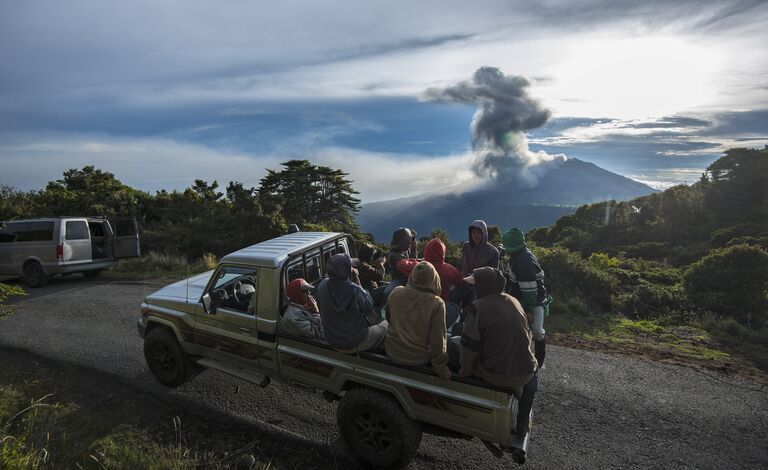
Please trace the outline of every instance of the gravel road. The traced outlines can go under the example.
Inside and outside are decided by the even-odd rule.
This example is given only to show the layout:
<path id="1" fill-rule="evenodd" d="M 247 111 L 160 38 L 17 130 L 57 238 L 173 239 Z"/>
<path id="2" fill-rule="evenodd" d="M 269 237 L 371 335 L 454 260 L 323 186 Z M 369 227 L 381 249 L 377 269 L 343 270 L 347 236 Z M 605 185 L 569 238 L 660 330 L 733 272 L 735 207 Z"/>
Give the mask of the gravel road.
<path id="1" fill-rule="evenodd" d="M 526 468 L 768 468 L 768 387 L 708 372 L 573 349 L 550 347 L 534 409 L 534 425 Z M 124 383 L 155 396 L 226 412 L 275 428 L 278 434 L 292 433 L 320 444 L 335 440 L 335 404 L 328 404 L 318 395 L 275 382 L 266 389 L 208 370 L 177 390 L 169 390 L 158 384 L 147 370 L 142 356 L 142 342 L 135 330 L 138 307 L 143 297 L 158 288 L 158 284 L 84 280 L 78 277 L 62 279 L 20 300 L 18 313 L 0 320 L 0 346 L 23 349 L 53 360 L 66 361 L 111 374 Z M 510 458 L 496 459 L 476 440 L 466 442 L 426 435 L 411 468 L 514 468 Z"/>

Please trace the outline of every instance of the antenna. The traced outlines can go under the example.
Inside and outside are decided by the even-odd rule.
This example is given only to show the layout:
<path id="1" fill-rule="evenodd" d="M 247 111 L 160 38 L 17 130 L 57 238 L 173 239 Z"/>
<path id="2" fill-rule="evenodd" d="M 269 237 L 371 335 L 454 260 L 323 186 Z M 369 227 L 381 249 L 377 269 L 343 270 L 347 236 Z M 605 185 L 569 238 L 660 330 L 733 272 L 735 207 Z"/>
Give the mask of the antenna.
<path id="1" fill-rule="evenodd" d="M 187 264 L 187 269 L 186 288 L 185 303 L 188 303 L 189 301 L 189 285 L 190 271 L 189 264 Z"/>

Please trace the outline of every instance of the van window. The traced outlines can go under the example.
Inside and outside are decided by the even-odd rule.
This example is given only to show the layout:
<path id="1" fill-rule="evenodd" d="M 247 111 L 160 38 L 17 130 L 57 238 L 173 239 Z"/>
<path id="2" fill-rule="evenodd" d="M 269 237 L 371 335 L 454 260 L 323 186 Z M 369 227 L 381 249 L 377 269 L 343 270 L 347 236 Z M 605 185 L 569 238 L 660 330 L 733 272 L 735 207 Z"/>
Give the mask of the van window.
<path id="1" fill-rule="evenodd" d="M 4 231 L 7 233 L 12 233 L 17 236 L 16 241 L 19 242 L 46 241 L 52 241 L 53 239 L 54 222 L 25 222 L 9 223 Z"/>
<path id="2" fill-rule="evenodd" d="M 89 235 L 88 225 L 87 225 L 86 221 L 66 221 L 66 229 L 65 240 L 86 240 L 90 238 Z"/>
<path id="3" fill-rule="evenodd" d="M 7 242 L 12 242 L 14 241 L 16 237 L 14 234 L 5 232 L 0 232 L 0 243 Z"/>

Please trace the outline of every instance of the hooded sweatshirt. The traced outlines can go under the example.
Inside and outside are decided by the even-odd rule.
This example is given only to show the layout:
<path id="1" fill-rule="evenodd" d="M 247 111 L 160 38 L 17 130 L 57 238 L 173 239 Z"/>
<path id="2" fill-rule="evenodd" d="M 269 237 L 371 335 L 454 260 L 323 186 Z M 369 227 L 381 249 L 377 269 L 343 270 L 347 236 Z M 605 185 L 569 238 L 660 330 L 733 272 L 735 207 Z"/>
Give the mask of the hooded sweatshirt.
<path id="1" fill-rule="evenodd" d="M 486 223 L 481 220 L 475 220 L 468 228 L 469 241 L 465 242 L 462 246 L 461 270 L 464 275 L 470 275 L 477 268 L 485 266 L 495 268 L 499 268 L 499 250 L 488 242 L 488 229 Z M 472 228 L 476 228 L 480 230 L 482 234 L 482 239 L 479 244 L 475 244 L 470 233 Z"/>
<path id="2" fill-rule="evenodd" d="M 452 265 L 445 262 L 445 252 L 446 248 L 442 240 L 436 238 L 429 241 L 424 248 L 424 260 L 430 262 L 436 270 L 440 278 L 441 290 L 440 295 L 444 300 L 448 300 L 449 292 L 453 286 L 461 286 L 465 285 L 461 272 Z M 412 269 L 417 265 L 418 260 L 408 259 L 397 262 L 397 269 L 402 272 L 410 274 Z"/>
<path id="3" fill-rule="evenodd" d="M 388 268 L 393 280 L 400 280 L 404 285 L 407 281 L 409 274 L 400 272 L 397 268 L 397 262 L 401 260 L 410 258 L 410 247 L 412 239 L 412 232 L 407 228 L 401 227 L 394 232 L 390 245 L 390 250 L 387 257 Z"/>
<path id="4" fill-rule="evenodd" d="M 447 367 L 445 305 L 439 294 L 441 290 L 438 273 L 429 262 L 420 262 L 414 268 L 409 277 L 407 286 L 396 287 L 388 298 L 387 317 L 389 323 L 385 344 L 387 355 L 395 362 L 408 365 L 421 365 L 430 364 L 438 371 Z"/>
<path id="5" fill-rule="evenodd" d="M 501 270 L 485 267 L 474 270 L 475 283 L 474 289 L 477 298 L 468 309 L 461 341 L 460 376 L 477 376 L 496 386 L 511 387 L 519 398 L 522 394 L 522 388 L 535 371 L 536 363 L 531 347 L 531 336 L 526 317 L 519 302 L 504 292 L 505 280 Z"/>
<path id="6" fill-rule="evenodd" d="M 351 271 L 351 258 L 345 253 L 340 253 L 331 257 L 328 262 L 328 272 L 329 278 L 322 281 L 318 288 L 317 301 L 320 309 L 322 325 L 328 342 L 331 346 L 337 349 L 353 349 L 365 339 L 368 333 L 369 323 L 368 317 L 376 316 L 373 312 L 373 302 L 368 292 L 358 285 L 350 281 Z"/>
<path id="7" fill-rule="evenodd" d="M 544 280 L 544 272 L 534 254 L 527 248 L 523 232 L 517 228 L 513 228 L 506 231 L 501 238 L 505 249 L 510 256 L 504 272 L 510 281 L 507 287 L 507 292 L 518 299 L 524 307 L 529 310 L 545 303 L 548 296 Z"/>

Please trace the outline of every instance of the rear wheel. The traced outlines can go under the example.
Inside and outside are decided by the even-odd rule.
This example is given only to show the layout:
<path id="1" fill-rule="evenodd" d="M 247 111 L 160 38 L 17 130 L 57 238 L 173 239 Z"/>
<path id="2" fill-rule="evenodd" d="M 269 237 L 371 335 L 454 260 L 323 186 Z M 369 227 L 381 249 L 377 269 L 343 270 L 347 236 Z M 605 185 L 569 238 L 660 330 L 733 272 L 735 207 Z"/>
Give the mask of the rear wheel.
<path id="1" fill-rule="evenodd" d="M 146 336 L 144 343 L 144 351 L 145 359 L 150 370 L 157 379 L 166 386 L 173 387 L 177 387 L 185 382 L 188 378 L 187 361 L 186 355 L 173 334 L 164 328 L 157 327 L 151 330 Z"/>
<path id="2" fill-rule="evenodd" d="M 422 433 L 420 423 L 409 418 L 398 403 L 392 396 L 380 391 L 366 388 L 358 388 L 347 391 L 339 404 L 337 411 L 337 420 L 340 431 L 350 448 L 359 458 L 376 467 L 399 468 L 406 466 L 413 458 L 420 444 Z"/>
<path id="3" fill-rule="evenodd" d="M 48 282 L 48 277 L 41 265 L 37 262 L 30 262 L 24 267 L 23 274 L 23 281 L 30 287 L 35 288 L 45 286 Z"/>
<path id="4" fill-rule="evenodd" d="M 103 269 L 94 269 L 92 270 L 84 271 L 83 273 L 84 277 L 89 278 L 93 278 L 97 277 L 102 273 Z"/>

